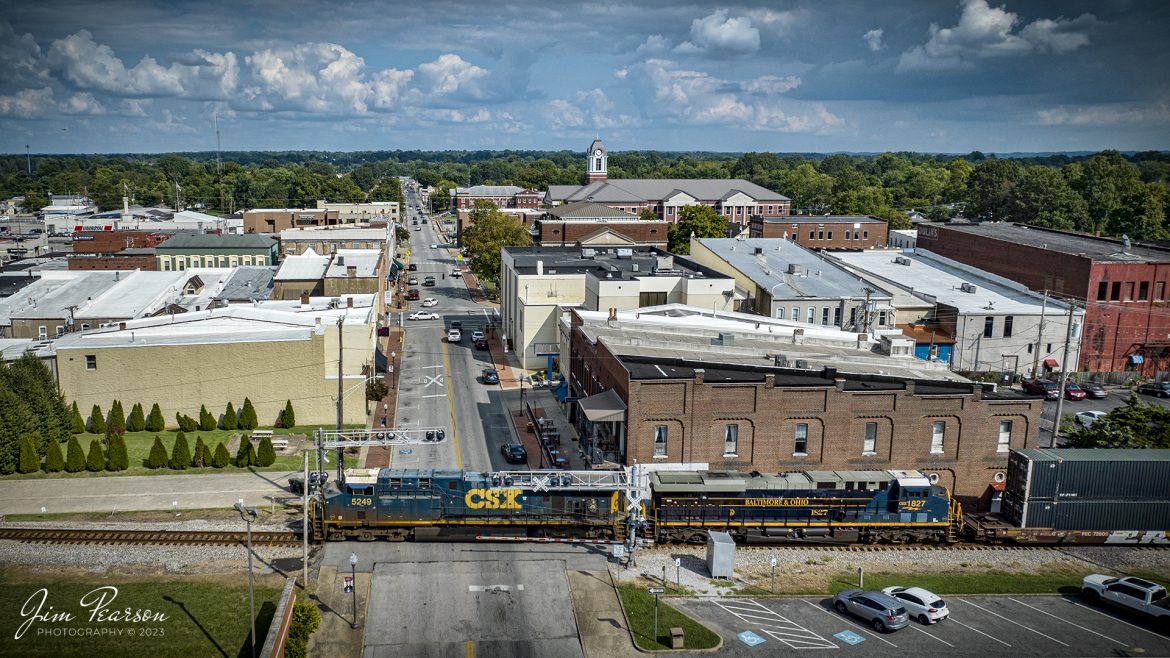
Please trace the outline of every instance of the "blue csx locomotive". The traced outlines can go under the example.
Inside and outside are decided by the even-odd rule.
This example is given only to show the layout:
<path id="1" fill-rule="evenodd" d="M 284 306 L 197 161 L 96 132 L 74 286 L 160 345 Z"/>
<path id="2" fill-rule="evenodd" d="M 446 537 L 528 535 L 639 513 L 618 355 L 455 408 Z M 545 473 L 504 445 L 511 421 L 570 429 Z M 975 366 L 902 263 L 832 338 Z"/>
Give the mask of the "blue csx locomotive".
<path id="1" fill-rule="evenodd" d="M 772 475 L 719 471 L 659 471 L 649 476 L 650 493 L 640 534 L 660 542 L 703 542 L 708 530 L 724 531 L 743 542 L 798 542 L 887 543 L 956 541 L 962 529 L 962 511 L 945 489 L 934 485 L 918 471 L 814 471 Z M 453 540 L 479 537 L 540 537 L 614 540 L 625 539 L 628 519 L 624 487 L 591 488 L 568 486 L 571 478 L 559 471 L 532 474 L 549 478 L 548 488 L 516 484 L 506 475 L 455 470 L 380 470 L 371 478 L 349 478 L 337 492 L 321 493 L 310 503 L 314 537 L 317 541 L 346 539 Z"/>

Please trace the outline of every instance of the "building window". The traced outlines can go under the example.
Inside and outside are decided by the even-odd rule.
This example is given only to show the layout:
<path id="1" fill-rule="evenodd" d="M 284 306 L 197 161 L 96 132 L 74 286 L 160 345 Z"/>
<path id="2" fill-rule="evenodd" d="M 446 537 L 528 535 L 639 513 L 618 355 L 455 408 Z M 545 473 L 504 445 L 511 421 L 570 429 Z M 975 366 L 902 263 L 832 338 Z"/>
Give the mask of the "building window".
<path id="1" fill-rule="evenodd" d="M 96 370 L 96 355 L 85 355 L 86 369 L 88 370 Z"/>
<path id="2" fill-rule="evenodd" d="M 868 239 L 868 232 L 867 230 L 863 232 L 863 239 Z"/>
<path id="3" fill-rule="evenodd" d="M 1120 301 L 1121 291 L 1121 282 L 1113 282 L 1111 290 L 1110 301 Z"/>
<path id="4" fill-rule="evenodd" d="M 667 441 L 668 429 L 666 425 L 656 425 L 654 439 L 654 457 L 667 457 Z"/>
<path id="5" fill-rule="evenodd" d="M 994 323 L 994 316 L 987 316 L 985 319 L 985 324 L 983 333 L 983 337 L 989 338 L 993 337 Z"/>
<path id="6" fill-rule="evenodd" d="M 945 422 L 941 421 L 933 421 L 931 445 L 930 450 L 931 454 L 943 454 L 944 448 Z"/>
<path id="7" fill-rule="evenodd" d="M 841 323 L 842 311 L 840 307 L 834 308 L 834 325 L 840 327 Z"/>
<path id="8" fill-rule="evenodd" d="M 1013 333 L 1013 324 L 1014 320 L 1013 316 L 1006 316 L 1004 320 L 1004 324 L 1003 337 L 1011 337 Z"/>
<path id="9" fill-rule="evenodd" d="M 784 319 L 785 311 L 783 307 L 778 307 L 776 310 L 776 319 Z"/>
<path id="10" fill-rule="evenodd" d="M 1126 282 L 1124 288 L 1124 294 L 1123 301 L 1129 302 L 1133 300 L 1134 292 L 1134 282 Z"/>
<path id="11" fill-rule="evenodd" d="M 1156 281 L 1155 286 L 1154 299 L 1158 300 L 1162 300 L 1164 297 L 1164 281 Z"/>
<path id="12" fill-rule="evenodd" d="M 998 437 L 997 452 L 1008 452 L 1010 448 L 1010 443 L 1012 427 L 1012 421 L 1000 421 Z"/>
<path id="13" fill-rule="evenodd" d="M 56 330 L 56 335 L 58 338 L 64 335 L 65 331 L 65 327 L 63 325 L 59 325 L 55 328 Z"/>
<path id="14" fill-rule="evenodd" d="M 264 266 L 266 263 L 266 258 L 263 256 L 256 256 L 255 258 L 255 262 L 257 266 Z"/>
<path id="15" fill-rule="evenodd" d="M 883 310 L 879 312 L 878 323 L 879 326 L 886 326 L 887 322 L 887 312 Z"/>
<path id="16" fill-rule="evenodd" d="M 595 171 L 600 172 L 602 169 L 602 160 L 599 156 L 597 159 L 596 157 L 594 163 L 595 161 L 594 169 Z"/>
<path id="17" fill-rule="evenodd" d="M 1138 301 L 1145 301 L 1148 299 L 1149 289 L 1149 281 L 1143 281 L 1139 283 Z"/>
<path id="18" fill-rule="evenodd" d="M 850 308 L 850 318 L 849 322 L 851 326 L 857 324 L 858 308 L 855 306 Z"/>
<path id="19" fill-rule="evenodd" d="M 798 322 L 800 319 L 799 311 L 799 307 L 792 307 L 791 319 Z"/>
<path id="20" fill-rule="evenodd" d="M 815 238 L 815 232 L 813 231 L 809 231 L 809 240 L 814 240 Z"/>
<path id="21" fill-rule="evenodd" d="M 825 236 L 823 230 L 819 231 L 818 232 L 818 238 L 819 240 L 823 240 Z"/>
<path id="22" fill-rule="evenodd" d="M 639 294 L 639 306 L 644 307 L 662 305 L 667 303 L 667 292 L 643 292 Z"/>
<path id="23" fill-rule="evenodd" d="M 807 314 L 807 321 L 810 325 L 815 323 L 815 316 L 816 308 L 809 306 Z"/>
<path id="24" fill-rule="evenodd" d="M 1030 354 L 1033 352 L 1033 345 L 1030 343 L 1028 343 L 1027 348 L 1027 353 Z"/>
<path id="25" fill-rule="evenodd" d="M 847 241 L 851 240 L 851 231 L 847 230 L 846 230 L 844 234 L 844 240 Z"/>
<path id="26" fill-rule="evenodd" d="M 829 323 L 830 307 L 822 307 L 822 325 L 827 326 Z"/>
<path id="27" fill-rule="evenodd" d="M 807 455 L 808 423 L 798 423 L 795 428 L 794 456 L 802 456 Z"/>
<path id="28" fill-rule="evenodd" d="M 48 335 L 48 330 L 46 325 L 42 325 L 38 327 L 38 337 L 41 339 L 47 339 Z"/>
<path id="29" fill-rule="evenodd" d="M 1048 343 L 1046 344 L 1047 350 L 1046 348 L 1047 353 L 1051 354 L 1053 350 L 1053 345 L 1052 343 Z"/>
<path id="30" fill-rule="evenodd" d="M 82 331 L 90 329 L 90 324 L 88 323 L 82 323 L 81 327 Z"/>
<path id="31" fill-rule="evenodd" d="M 867 422 L 865 425 L 865 430 L 863 444 L 863 455 L 876 455 L 876 448 L 877 430 L 878 424 L 875 422 Z"/>
<path id="32" fill-rule="evenodd" d="M 727 424 L 725 427 L 725 439 L 724 456 L 737 456 L 738 436 L 738 424 Z"/>
<path id="33" fill-rule="evenodd" d="M 834 239 L 833 238 L 833 233 L 832 231 L 828 231 L 827 235 L 827 239 L 830 240 Z"/>

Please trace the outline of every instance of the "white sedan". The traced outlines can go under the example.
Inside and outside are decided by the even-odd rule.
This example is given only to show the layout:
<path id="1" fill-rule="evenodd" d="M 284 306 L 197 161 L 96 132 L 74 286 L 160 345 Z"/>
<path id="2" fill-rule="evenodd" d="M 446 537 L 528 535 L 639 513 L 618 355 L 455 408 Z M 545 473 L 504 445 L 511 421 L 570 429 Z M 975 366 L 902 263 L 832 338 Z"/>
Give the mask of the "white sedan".
<path id="1" fill-rule="evenodd" d="M 922 588 L 916 587 L 902 587 L 895 586 L 882 589 L 883 593 L 900 601 L 906 609 L 910 617 L 925 625 L 941 621 L 949 617 L 949 611 L 944 601 L 936 595 Z"/>
<path id="2" fill-rule="evenodd" d="M 434 243 L 433 242 L 430 246 L 431 249 L 439 249 L 438 244 Z"/>
<path id="3" fill-rule="evenodd" d="M 1076 424 L 1086 429 L 1092 426 L 1095 421 L 1107 415 L 1107 412 L 1101 411 L 1083 411 L 1075 414 L 1074 419 Z"/>
<path id="4" fill-rule="evenodd" d="M 428 297 L 423 300 L 421 304 L 422 307 L 433 307 L 438 305 L 438 300 L 432 297 Z"/>
<path id="5" fill-rule="evenodd" d="M 439 319 L 439 315 L 437 313 L 426 311 L 417 311 L 409 315 L 409 320 L 435 320 Z"/>

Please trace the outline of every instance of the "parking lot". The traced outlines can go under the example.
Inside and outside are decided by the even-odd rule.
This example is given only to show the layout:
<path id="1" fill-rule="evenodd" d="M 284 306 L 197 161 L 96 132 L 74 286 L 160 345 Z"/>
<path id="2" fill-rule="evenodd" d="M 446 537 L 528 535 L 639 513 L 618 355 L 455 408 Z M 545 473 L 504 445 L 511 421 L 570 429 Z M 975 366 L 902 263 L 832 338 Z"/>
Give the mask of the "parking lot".
<path id="1" fill-rule="evenodd" d="M 1076 413 L 1084 411 L 1099 411 L 1108 412 L 1115 408 L 1124 405 L 1130 394 L 1129 390 L 1113 387 L 1107 387 L 1108 394 L 1106 398 L 1098 400 L 1090 399 L 1078 401 L 1065 400 L 1063 405 L 1062 414 L 1071 420 Z M 1043 404 L 1041 428 L 1037 445 L 1050 447 L 1052 434 L 1050 428 L 1056 416 L 1057 400 L 1048 400 Z M 1142 402 L 1170 408 L 1170 399 L 1160 398 L 1148 395 L 1137 395 Z"/>
<path id="2" fill-rule="evenodd" d="M 860 619 L 841 615 L 832 609 L 832 598 L 745 598 L 670 600 L 672 604 L 720 633 L 725 643 L 720 653 L 728 655 L 788 656 L 795 650 L 840 650 L 856 656 L 897 657 L 937 654 L 952 656 L 1170 656 L 1170 637 L 1141 619 L 1127 617 L 1111 609 L 1086 606 L 1075 596 L 963 596 L 945 597 L 951 618 L 927 627 L 913 620 L 905 629 L 879 635 Z"/>

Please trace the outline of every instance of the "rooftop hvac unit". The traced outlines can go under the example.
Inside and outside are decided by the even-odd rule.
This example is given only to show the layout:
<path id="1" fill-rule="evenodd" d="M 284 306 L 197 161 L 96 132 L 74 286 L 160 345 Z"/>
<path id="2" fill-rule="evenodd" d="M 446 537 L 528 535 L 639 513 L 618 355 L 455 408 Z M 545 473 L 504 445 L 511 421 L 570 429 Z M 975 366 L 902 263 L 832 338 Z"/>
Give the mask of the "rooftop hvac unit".
<path id="1" fill-rule="evenodd" d="M 632 258 L 633 250 L 629 248 L 618 248 L 616 252 L 617 258 L 622 259 L 628 259 Z"/>
<path id="2" fill-rule="evenodd" d="M 809 365 L 807 361 L 808 360 L 798 359 L 795 362 L 795 367 L 799 369 L 808 369 Z"/>
<path id="3" fill-rule="evenodd" d="M 773 354 L 774 365 L 777 367 L 786 367 L 788 363 L 786 355 L 782 354 Z"/>
<path id="4" fill-rule="evenodd" d="M 735 337 L 733 333 L 725 332 L 720 332 L 719 334 L 720 344 L 727 346 L 734 345 Z"/>
<path id="5" fill-rule="evenodd" d="M 907 266 L 911 265 L 911 259 L 899 256 L 894 259 L 894 263 L 902 265 Z"/>
<path id="6" fill-rule="evenodd" d="M 968 293 L 974 293 L 977 291 L 977 287 L 975 285 L 968 283 L 963 283 L 960 287 L 960 291 Z"/>
<path id="7" fill-rule="evenodd" d="M 581 251 L 581 257 L 584 259 L 593 259 L 596 255 L 596 250 L 591 248 L 583 248 Z"/>
<path id="8" fill-rule="evenodd" d="M 787 273 L 795 275 L 800 273 L 801 269 L 799 265 L 794 263 L 789 263 L 787 269 Z"/>

